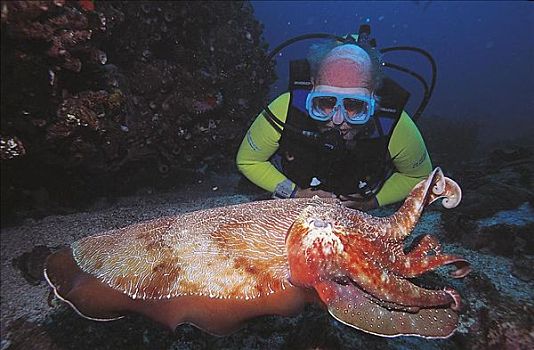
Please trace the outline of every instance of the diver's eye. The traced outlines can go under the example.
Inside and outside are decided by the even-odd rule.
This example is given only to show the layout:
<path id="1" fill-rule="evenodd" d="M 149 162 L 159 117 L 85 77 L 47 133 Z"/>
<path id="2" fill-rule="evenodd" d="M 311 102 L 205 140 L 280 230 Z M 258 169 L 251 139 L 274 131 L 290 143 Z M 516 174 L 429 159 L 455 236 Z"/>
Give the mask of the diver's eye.
<path id="1" fill-rule="evenodd" d="M 365 111 L 367 107 L 367 103 L 363 101 L 357 99 L 345 98 L 343 101 L 343 105 L 345 109 L 350 116 L 354 115 L 359 114 Z"/>
<path id="2" fill-rule="evenodd" d="M 337 100 L 335 97 L 317 97 L 313 99 L 313 104 L 315 108 L 326 113 L 330 112 L 335 108 Z"/>

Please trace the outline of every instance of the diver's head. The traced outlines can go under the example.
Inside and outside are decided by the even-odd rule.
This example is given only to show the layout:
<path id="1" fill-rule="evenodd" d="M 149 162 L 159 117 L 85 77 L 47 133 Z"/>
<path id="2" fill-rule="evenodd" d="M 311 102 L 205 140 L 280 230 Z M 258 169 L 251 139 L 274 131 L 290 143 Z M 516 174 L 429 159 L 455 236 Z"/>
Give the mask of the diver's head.
<path id="1" fill-rule="evenodd" d="M 368 52 L 356 44 L 343 44 L 335 47 L 327 52 L 318 63 L 313 79 L 314 86 L 307 99 L 307 110 L 312 119 L 319 121 L 319 130 L 324 131 L 334 128 L 339 130 L 344 140 L 352 140 L 361 126 L 366 124 L 374 112 L 376 100 L 374 93 L 380 82 L 376 63 Z"/>
<path id="2" fill-rule="evenodd" d="M 317 74 L 314 80 L 316 85 L 321 85 L 332 86 L 342 88 L 365 88 L 372 91 L 372 64 L 370 56 L 367 52 L 357 45 L 351 44 L 345 44 L 334 48 L 328 52 L 319 64 Z"/>

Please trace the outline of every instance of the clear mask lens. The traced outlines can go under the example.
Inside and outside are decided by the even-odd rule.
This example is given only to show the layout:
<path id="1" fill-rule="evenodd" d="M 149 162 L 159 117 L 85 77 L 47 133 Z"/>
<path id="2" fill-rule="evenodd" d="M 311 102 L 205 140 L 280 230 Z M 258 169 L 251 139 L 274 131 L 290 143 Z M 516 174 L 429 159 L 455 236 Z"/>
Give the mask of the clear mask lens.
<path id="1" fill-rule="evenodd" d="M 312 103 L 313 108 L 315 116 L 320 117 L 327 119 L 331 118 L 337 109 L 335 107 L 342 106 L 338 102 L 337 97 L 326 96 L 322 96 L 313 98 Z M 343 98 L 342 104 L 346 117 L 350 119 L 357 118 L 366 113 L 368 109 L 368 102 L 357 99 L 349 98 Z"/>
<path id="2" fill-rule="evenodd" d="M 317 97 L 313 98 L 312 103 L 315 114 L 320 117 L 324 117 L 326 119 L 330 118 L 334 114 L 337 103 L 337 97 L 323 96 L 321 97 Z"/>
<path id="3" fill-rule="evenodd" d="M 343 105 L 347 113 L 347 117 L 352 118 L 362 115 L 362 114 L 367 112 L 368 108 L 368 103 L 364 101 L 356 99 L 349 98 L 345 98 L 344 100 L 343 98 Z"/>
<path id="4" fill-rule="evenodd" d="M 375 100 L 373 96 L 363 96 L 335 93 L 325 93 L 312 91 L 309 94 L 306 101 L 306 108 L 311 118 L 320 121 L 329 121 L 338 111 L 341 112 L 345 121 L 351 124 L 363 124 L 367 122 L 374 112 L 375 104 Z"/>

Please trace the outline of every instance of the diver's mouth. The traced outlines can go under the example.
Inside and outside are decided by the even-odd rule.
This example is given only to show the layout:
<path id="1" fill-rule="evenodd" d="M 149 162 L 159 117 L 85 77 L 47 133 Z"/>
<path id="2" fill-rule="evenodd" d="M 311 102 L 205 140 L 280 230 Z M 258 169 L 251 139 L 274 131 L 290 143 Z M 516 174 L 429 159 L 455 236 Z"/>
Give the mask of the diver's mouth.
<path id="1" fill-rule="evenodd" d="M 346 141 L 350 141 L 350 140 L 354 139 L 355 133 L 350 130 L 340 130 L 340 134 L 342 138 Z"/>

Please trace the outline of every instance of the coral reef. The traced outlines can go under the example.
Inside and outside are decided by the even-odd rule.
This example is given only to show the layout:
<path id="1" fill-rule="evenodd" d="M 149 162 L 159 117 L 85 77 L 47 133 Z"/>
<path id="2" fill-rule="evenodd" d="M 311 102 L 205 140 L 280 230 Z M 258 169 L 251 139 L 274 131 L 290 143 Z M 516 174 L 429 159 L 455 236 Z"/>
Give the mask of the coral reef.
<path id="1" fill-rule="evenodd" d="M 53 250 L 46 246 L 42 245 L 38 245 L 33 248 L 31 252 L 26 252 L 15 258 L 12 261 L 13 266 L 21 272 L 24 279 L 29 283 L 33 285 L 38 285 L 42 281 L 44 281 L 44 276 L 42 272 L 44 266 L 44 262 L 47 256 L 52 253 Z"/>
<path id="2" fill-rule="evenodd" d="M 12 137 L 6 137 L 0 134 L 0 160 L 6 160 L 13 159 L 17 157 L 25 155 L 26 152 L 23 143 L 16 136 Z"/>
<path id="3" fill-rule="evenodd" d="M 2 51 L 1 159 L 3 164 L 2 201 L 12 208 L 32 202 L 32 191 L 42 188 L 55 204 L 69 206 L 87 199 L 97 192 L 101 194 L 134 188 L 148 178 L 177 183 L 183 178 L 178 174 L 201 177 L 208 171 L 230 166 L 241 138 L 249 123 L 265 102 L 269 86 L 275 79 L 272 64 L 267 60 L 261 25 L 254 18 L 252 8 L 247 2 L 178 2 L 162 1 L 128 2 L 44 0 L 40 1 L 1 1 Z M 58 193 L 56 181 L 60 180 L 73 194 Z"/>

